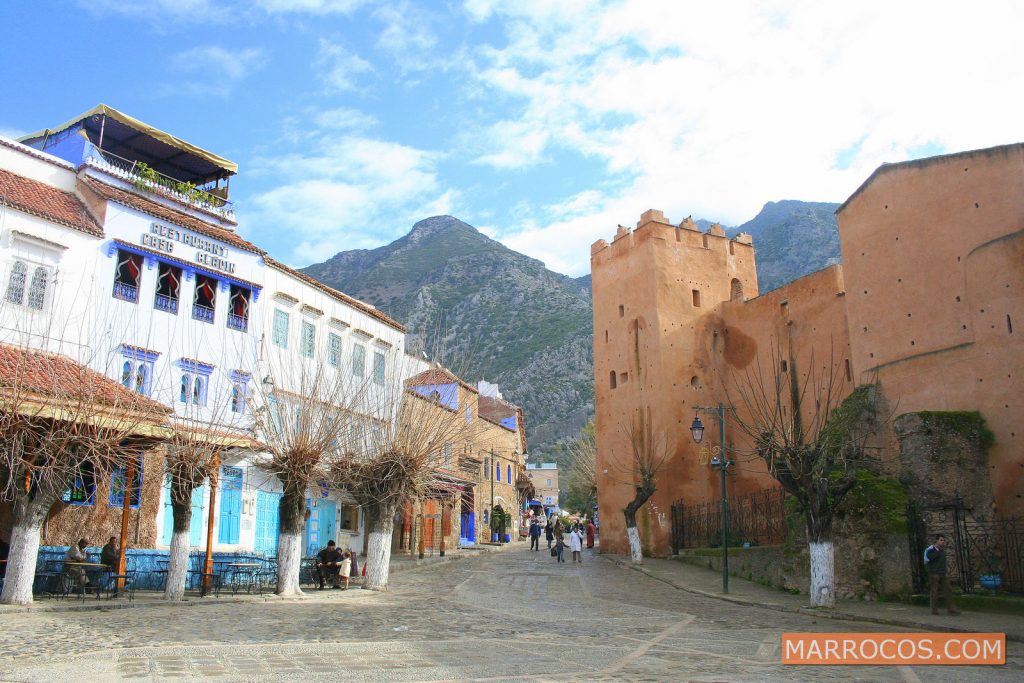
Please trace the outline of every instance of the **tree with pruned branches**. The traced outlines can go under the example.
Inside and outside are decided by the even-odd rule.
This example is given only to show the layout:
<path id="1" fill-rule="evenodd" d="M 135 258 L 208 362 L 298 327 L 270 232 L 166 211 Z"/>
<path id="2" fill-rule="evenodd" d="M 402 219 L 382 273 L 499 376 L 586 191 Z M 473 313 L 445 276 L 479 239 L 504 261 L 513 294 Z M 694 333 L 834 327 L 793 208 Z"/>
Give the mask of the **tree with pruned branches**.
<path id="1" fill-rule="evenodd" d="M 350 492 L 366 512 L 368 539 L 364 588 L 387 591 L 392 540 L 396 513 L 406 502 L 425 495 L 431 486 L 445 486 L 436 480 L 435 464 L 445 445 L 470 440 L 473 427 L 466 413 L 469 403 L 468 394 L 459 390 L 460 382 L 455 374 L 442 369 L 431 370 L 444 373 L 453 380 L 438 391 L 426 391 L 408 384 L 407 379 L 421 364 L 407 356 L 404 366 L 393 369 L 403 381 L 385 382 L 368 401 L 366 410 L 352 422 L 352 430 L 342 457 L 335 462 L 331 480 Z"/>
<path id="2" fill-rule="evenodd" d="M 643 558 L 641 540 L 637 528 L 636 515 L 657 490 L 657 475 L 667 461 L 669 453 L 664 435 L 655 432 L 649 409 L 641 402 L 637 408 L 628 415 L 628 420 L 620 425 L 628 443 L 629 451 L 626 457 L 613 460 L 617 474 L 614 478 L 618 484 L 631 487 L 634 493 L 633 497 L 623 509 L 631 560 L 635 564 L 641 564 Z"/>
<path id="3" fill-rule="evenodd" d="M 833 352 L 824 360 L 818 360 L 812 351 L 804 364 L 791 348 L 785 358 L 787 370 L 782 369 L 783 351 L 773 344 L 768 371 L 758 360 L 733 382 L 738 425 L 751 441 L 757 456 L 765 462 L 769 472 L 796 501 L 805 522 L 809 554 L 811 605 L 833 607 L 836 593 L 833 540 L 833 525 L 837 510 L 846 495 L 855 486 L 857 469 L 866 464 L 869 440 L 878 433 L 880 425 L 880 393 L 877 385 L 864 385 L 851 392 Z"/>
<path id="4" fill-rule="evenodd" d="M 253 421 L 253 433 L 264 449 L 254 457 L 256 466 L 275 476 L 281 484 L 282 492 L 279 504 L 279 536 L 277 554 L 277 594 L 282 595 L 300 594 L 299 579 L 307 491 L 327 481 L 336 463 L 346 450 L 364 393 L 373 384 L 366 380 L 341 377 L 324 363 L 317 363 L 283 353 L 271 354 L 266 362 L 262 381 L 256 385 L 248 400 Z"/>
<path id="5" fill-rule="evenodd" d="M 119 468 L 140 465 L 139 451 L 166 437 L 167 408 L 128 389 L 66 356 L 8 344 L 0 344 L 0 495 L 11 504 L 13 523 L 7 571 L 0 602 L 7 604 L 30 604 L 43 520 L 65 492 L 74 488 L 86 489 L 99 478 Z M 132 487 L 126 476 L 125 489 Z"/>
<path id="6" fill-rule="evenodd" d="M 563 446 L 568 467 L 566 488 L 568 492 L 567 499 L 559 502 L 563 507 L 589 513 L 596 502 L 596 460 L 597 452 L 595 424 L 591 421 L 581 429 L 579 435 Z"/>

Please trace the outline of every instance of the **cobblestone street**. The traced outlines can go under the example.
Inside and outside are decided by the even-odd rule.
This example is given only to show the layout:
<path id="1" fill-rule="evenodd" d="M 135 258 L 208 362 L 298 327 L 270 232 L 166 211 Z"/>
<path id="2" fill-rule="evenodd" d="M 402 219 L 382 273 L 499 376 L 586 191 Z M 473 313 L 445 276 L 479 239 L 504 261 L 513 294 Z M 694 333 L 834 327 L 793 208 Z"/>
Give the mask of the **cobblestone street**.
<path id="1" fill-rule="evenodd" d="M 804 681 L 1024 681 L 1024 645 L 1010 641 L 1006 667 L 781 667 L 779 645 L 781 631 L 896 631 L 901 629 L 739 605 L 682 591 L 653 578 L 586 553 L 583 567 L 553 563 L 545 551 L 531 552 L 521 544 L 505 551 L 394 574 L 392 591 L 383 595 L 362 590 L 311 592 L 304 600 L 236 603 L 207 598 L 200 604 L 142 607 L 104 611 L 6 612 L 0 642 L 0 681 L 105 680 L 162 680 L 167 678 L 228 681 L 358 680 L 363 681 L 511 680 Z"/>

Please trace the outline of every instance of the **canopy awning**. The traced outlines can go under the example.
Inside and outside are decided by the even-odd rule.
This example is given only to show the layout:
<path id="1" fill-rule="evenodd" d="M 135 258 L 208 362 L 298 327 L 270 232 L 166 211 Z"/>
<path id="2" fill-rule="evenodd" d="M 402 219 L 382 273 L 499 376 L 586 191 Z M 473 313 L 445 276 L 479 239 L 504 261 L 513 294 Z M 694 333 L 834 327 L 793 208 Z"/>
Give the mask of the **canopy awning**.
<path id="1" fill-rule="evenodd" d="M 54 128 L 49 128 L 18 138 L 20 142 L 30 144 L 36 140 L 54 135 L 80 123 L 91 142 L 102 150 L 124 158 L 143 162 L 158 172 L 175 179 L 199 185 L 212 180 L 233 175 L 239 170 L 237 164 L 147 124 L 104 104 L 101 104 Z"/>

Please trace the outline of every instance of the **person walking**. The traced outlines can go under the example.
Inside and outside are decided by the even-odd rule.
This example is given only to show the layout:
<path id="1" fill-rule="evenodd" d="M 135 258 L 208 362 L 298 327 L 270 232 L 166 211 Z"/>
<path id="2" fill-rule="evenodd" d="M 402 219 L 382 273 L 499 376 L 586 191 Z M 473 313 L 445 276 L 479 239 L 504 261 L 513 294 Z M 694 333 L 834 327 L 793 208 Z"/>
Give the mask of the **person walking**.
<path id="1" fill-rule="evenodd" d="M 587 548 L 592 549 L 594 548 L 596 528 L 592 520 L 588 520 L 586 528 L 586 532 Z"/>
<path id="2" fill-rule="evenodd" d="M 547 542 L 548 549 L 552 548 L 552 543 L 554 539 L 553 524 L 551 518 L 549 517 L 546 524 L 544 529 Z"/>
<path id="3" fill-rule="evenodd" d="M 927 548 L 924 553 L 924 561 L 929 577 L 931 614 L 938 614 L 937 603 L 938 592 L 941 585 L 945 603 L 949 614 L 954 615 L 960 614 L 955 601 L 949 582 L 947 573 L 946 538 L 943 534 L 937 534 L 934 543 Z"/>
<path id="4" fill-rule="evenodd" d="M 565 546 L 563 529 L 560 520 L 556 520 L 552 531 L 554 538 L 557 562 L 564 562 L 564 550 Z"/>
<path id="5" fill-rule="evenodd" d="M 539 540 L 541 532 L 540 526 L 537 520 L 535 519 L 530 522 L 529 534 L 531 541 L 530 550 L 539 551 Z"/>
<path id="6" fill-rule="evenodd" d="M 569 535 L 569 545 L 574 563 L 582 564 L 581 552 L 582 550 L 582 536 L 579 524 L 574 524 Z"/>

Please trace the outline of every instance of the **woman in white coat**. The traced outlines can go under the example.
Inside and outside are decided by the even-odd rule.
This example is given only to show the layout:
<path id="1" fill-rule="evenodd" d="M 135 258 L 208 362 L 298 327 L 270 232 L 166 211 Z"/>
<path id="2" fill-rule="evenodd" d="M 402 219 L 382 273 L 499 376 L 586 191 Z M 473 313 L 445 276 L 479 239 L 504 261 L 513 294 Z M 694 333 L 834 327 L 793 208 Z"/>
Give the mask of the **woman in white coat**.
<path id="1" fill-rule="evenodd" d="M 575 563 L 582 563 L 581 555 L 582 547 L 582 536 L 580 531 L 579 524 L 574 524 L 569 535 L 569 546 L 572 553 L 573 561 Z"/>

